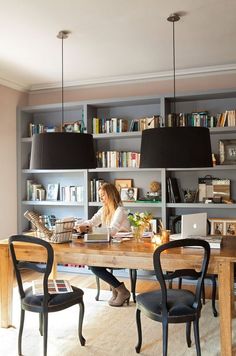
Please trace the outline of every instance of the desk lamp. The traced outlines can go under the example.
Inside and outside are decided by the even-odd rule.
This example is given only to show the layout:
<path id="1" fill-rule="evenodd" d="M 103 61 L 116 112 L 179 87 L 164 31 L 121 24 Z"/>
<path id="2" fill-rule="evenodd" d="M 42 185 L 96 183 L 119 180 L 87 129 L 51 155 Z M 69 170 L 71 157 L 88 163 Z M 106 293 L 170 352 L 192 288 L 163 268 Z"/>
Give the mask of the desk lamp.
<path id="1" fill-rule="evenodd" d="M 32 139 L 32 145 L 30 163 L 30 169 L 81 169 L 96 168 L 96 161 L 92 134 L 81 133 L 59 132 L 54 133 L 45 133 L 35 134 Z M 68 31 L 60 31 L 57 36 L 62 42 L 62 108 L 61 112 L 62 116 L 61 121 L 61 131 L 63 130 L 64 120 L 64 96 L 63 49 L 63 40 L 67 38 L 70 32 Z"/>

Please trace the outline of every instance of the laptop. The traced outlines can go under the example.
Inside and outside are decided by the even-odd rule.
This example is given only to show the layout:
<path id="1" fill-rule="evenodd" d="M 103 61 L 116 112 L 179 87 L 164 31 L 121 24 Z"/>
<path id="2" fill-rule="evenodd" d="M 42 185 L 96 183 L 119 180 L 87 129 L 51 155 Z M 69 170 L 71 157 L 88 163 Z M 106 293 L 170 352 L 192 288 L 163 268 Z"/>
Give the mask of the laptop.
<path id="1" fill-rule="evenodd" d="M 87 242 L 110 242 L 110 232 L 109 228 L 104 228 L 100 227 L 102 228 L 93 228 L 93 231 L 84 235 L 84 241 Z"/>
<path id="2" fill-rule="evenodd" d="M 207 235 L 207 213 L 197 213 L 195 214 L 182 215 L 181 218 L 181 233 L 175 234 L 170 235 L 170 239 L 173 240 L 184 238 L 199 237 L 206 237 Z"/>

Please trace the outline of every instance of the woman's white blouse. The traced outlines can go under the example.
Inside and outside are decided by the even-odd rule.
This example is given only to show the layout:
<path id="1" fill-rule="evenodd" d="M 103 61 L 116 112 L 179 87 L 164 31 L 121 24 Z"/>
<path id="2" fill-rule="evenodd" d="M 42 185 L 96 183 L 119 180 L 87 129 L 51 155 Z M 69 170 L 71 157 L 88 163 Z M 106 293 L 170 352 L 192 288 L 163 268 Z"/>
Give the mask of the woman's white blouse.
<path id="1" fill-rule="evenodd" d="M 101 223 L 103 228 L 104 227 L 109 227 L 111 230 L 110 234 L 113 236 L 119 231 L 130 231 L 130 223 L 129 223 L 127 211 L 125 210 L 123 206 L 119 206 L 114 213 L 112 218 L 111 221 L 110 226 L 106 226 L 106 225 L 102 224 L 102 218 L 103 207 L 98 210 L 98 211 L 91 219 L 84 222 L 83 225 L 87 224 L 90 226 L 95 226 L 93 227 L 99 226 Z"/>

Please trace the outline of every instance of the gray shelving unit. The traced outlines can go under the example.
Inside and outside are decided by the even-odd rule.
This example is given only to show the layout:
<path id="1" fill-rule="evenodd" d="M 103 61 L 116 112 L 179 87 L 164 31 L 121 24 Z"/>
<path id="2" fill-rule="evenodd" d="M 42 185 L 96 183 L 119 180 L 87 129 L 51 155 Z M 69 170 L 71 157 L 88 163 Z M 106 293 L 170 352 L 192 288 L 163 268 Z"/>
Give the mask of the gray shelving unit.
<path id="1" fill-rule="evenodd" d="M 28 208 L 38 211 L 42 214 L 53 214 L 59 217 L 72 216 L 84 218 L 90 217 L 102 204 L 90 201 L 89 187 L 89 181 L 94 178 L 101 178 L 112 183 L 116 179 L 133 179 L 134 186 L 139 188 L 139 195 L 144 196 L 149 189 L 150 182 L 155 180 L 161 183 L 162 191 L 162 203 L 146 202 L 136 202 L 123 204 L 131 211 L 150 211 L 156 217 L 160 217 L 166 227 L 168 224 L 169 216 L 202 211 L 207 211 L 209 217 L 236 217 L 236 204 L 207 204 L 193 203 L 189 204 L 183 203 L 175 204 L 166 202 L 166 176 L 176 177 L 182 188 L 196 189 L 199 177 L 210 175 L 220 178 L 227 178 L 231 180 L 231 197 L 236 202 L 236 194 L 235 165 L 225 165 L 202 169 L 149 169 L 127 168 L 101 168 L 86 170 L 55 170 L 51 171 L 29 170 L 29 160 L 32 140 L 29 136 L 29 123 L 40 123 L 60 126 L 61 120 L 61 103 L 57 104 L 18 108 L 17 118 L 18 192 L 18 232 L 22 232 L 29 226 L 23 215 Z M 65 103 L 65 122 L 72 122 L 83 119 L 88 132 L 92 134 L 92 117 L 103 117 L 108 118 L 115 117 L 127 119 L 129 124 L 135 119 L 142 117 L 150 117 L 154 115 L 165 117 L 173 108 L 173 99 L 169 96 L 158 97 L 152 96 L 140 97 L 134 97 Z M 176 112 L 190 112 L 208 110 L 211 115 L 215 115 L 226 110 L 236 110 L 236 91 L 227 91 L 226 92 L 196 93 L 186 93 L 176 98 Z M 41 201 L 26 201 L 26 179 L 33 179 L 42 184 L 55 183 L 72 185 L 76 184 L 84 186 L 84 203 L 73 203 Z M 141 141 L 141 132 L 125 132 L 121 133 L 98 134 L 94 135 L 95 146 L 96 150 L 111 150 L 140 151 Z M 218 143 L 220 139 L 236 139 L 236 127 L 218 127 L 210 129 L 213 153 L 218 153 Z"/>

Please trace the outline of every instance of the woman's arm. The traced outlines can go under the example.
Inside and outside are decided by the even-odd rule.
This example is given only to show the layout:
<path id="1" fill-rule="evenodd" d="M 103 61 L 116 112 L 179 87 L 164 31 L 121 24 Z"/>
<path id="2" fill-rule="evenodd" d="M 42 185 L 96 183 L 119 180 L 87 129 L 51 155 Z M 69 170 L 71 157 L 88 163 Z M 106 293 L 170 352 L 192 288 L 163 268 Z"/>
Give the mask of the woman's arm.
<path id="1" fill-rule="evenodd" d="M 130 224 L 128 219 L 126 209 L 125 211 L 124 207 L 118 207 L 115 212 L 112 218 L 110 226 L 111 231 L 110 232 L 111 236 L 113 236 L 119 231 L 130 231 Z"/>
<path id="2" fill-rule="evenodd" d="M 101 223 L 102 208 L 101 207 L 95 215 L 90 219 L 86 221 L 85 221 L 81 224 L 76 225 L 75 228 L 78 232 L 82 233 L 86 233 L 90 231 L 93 226 L 99 226 Z"/>

